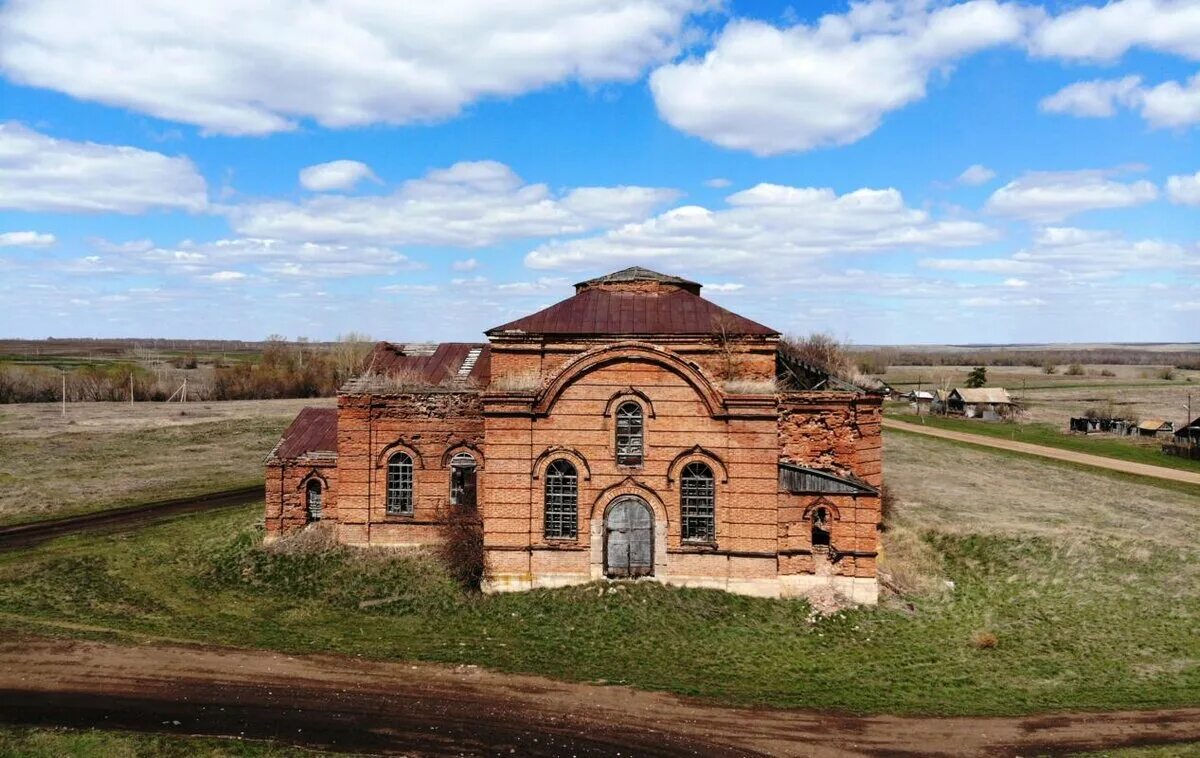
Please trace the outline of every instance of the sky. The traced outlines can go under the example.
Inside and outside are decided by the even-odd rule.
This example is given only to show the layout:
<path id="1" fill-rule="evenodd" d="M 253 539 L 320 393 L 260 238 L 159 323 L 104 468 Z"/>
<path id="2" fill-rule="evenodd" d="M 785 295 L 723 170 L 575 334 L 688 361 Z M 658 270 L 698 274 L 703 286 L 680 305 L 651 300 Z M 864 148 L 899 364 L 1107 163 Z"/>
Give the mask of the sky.
<path id="1" fill-rule="evenodd" d="M 334 338 L 350 331 L 397 341 L 480 340 L 482 331 L 568 297 L 575 282 L 635 264 L 700 281 L 708 299 L 786 333 L 824 332 L 857 344 L 1200 341 L 1200 0 L 792 2 L 689 0 L 323 0 L 123 0 L 118 14 L 107 0 L 0 0 L 0 337 Z"/>

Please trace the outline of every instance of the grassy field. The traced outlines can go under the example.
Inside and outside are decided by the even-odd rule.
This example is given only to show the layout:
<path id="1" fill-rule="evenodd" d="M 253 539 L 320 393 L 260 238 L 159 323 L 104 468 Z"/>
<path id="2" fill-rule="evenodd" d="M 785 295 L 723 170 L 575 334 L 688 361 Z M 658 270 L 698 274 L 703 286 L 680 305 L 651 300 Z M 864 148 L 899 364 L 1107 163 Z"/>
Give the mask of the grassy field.
<path id="1" fill-rule="evenodd" d="M 887 416 L 901 421 L 954 431 L 1012 440 L 1139 463 L 1183 470 L 1200 472 L 1200 462 L 1163 454 L 1159 442 L 1141 443 L 1130 438 L 1101 435 L 1070 434 L 1048 424 L 1036 423 L 995 423 L 944 416 L 889 412 Z"/>
<path id="2" fill-rule="evenodd" d="M 888 434 L 886 441 L 887 478 L 904 503 L 885 537 L 884 568 L 909 597 L 813 620 L 806 602 L 766 600 L 645 583 L 589 586 L 497 596 L 464 596 L 436 563 L 425 553 L 316 548 L 311 537 L 280 549 L 260 547 L 259 506 L 187 516 L 128 535 L 77 536 L 0 557 L 0 627 L 46 634 L 97 634 L 81 627 L 295 652 L 335 651 L 372 658 L 473 664 L 582 681 L 604 681 L 711 697 L 728 702 L 875 712 L 988 714 L 1182 705 L 1200 702 L 1200 594 L 1200 497 L 1137 483 L 1115 488 L 1110 478 L 930 439 Z"/>
<path id="3" fill-rule="evenodd" d="M 325 756 L 333 754 L 309 750 L 302 750 L 263 743 L 223 739 L 192 738 L 100 730 L 77 730 L 33 728 L 0 727 L 0 757 L 27 758 L 132 758 L 293 758 L 301 756 Z"/>
<path id="4" fill-rule="evenodd" d="M 69 404 L 66 416 L 53 404 L 0 405 L 0 436 L 3 440 L 0 474 L 0 525 L 90 512 L 130 504 L 251 485 L 262 480 L 264 458 L 300 408 L 306 405 L 330 405 L 333 399 L 174 404 L 144 403 L 131 406 L 120 403 Z"/>

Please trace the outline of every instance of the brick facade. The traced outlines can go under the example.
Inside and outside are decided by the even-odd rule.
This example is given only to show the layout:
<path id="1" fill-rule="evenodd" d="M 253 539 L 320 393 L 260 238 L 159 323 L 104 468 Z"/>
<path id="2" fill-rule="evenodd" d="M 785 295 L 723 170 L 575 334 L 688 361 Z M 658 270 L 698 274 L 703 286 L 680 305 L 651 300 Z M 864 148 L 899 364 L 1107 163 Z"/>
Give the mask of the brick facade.
<path id="1" fill-rule="evenodd" d="M 668 583 L 771 596 L 798 594 L 828 583 L 860 602 L 873 602 L 882 473 L 879 397 L 856 391 L 774 391 L 769 384 L 760 395 L 727 392 L 722 379 L 737 379 L 734 389 L 775 378 L 778 334 L 744 319 L 759 333 L 732 334 L 673 321 L 674 333 L 651 323 L 635 334 L 570 333 L 571 323 L 538 333 L 507 326 L 489 332 L 489 375 L 475 387 L 442 386 L 417 392 L 387 392 L 359 383 L 338 395 L 335 459 L 319 466 L 299 460 L 272 460 L 268 466 L 267 530 L 273 536 L 304 526 L 303 478 L 320 475 L 329 492 L 323 518 L 335 522 L 339 540 L 358 545 L 410 545 L 436 542 L 450 505 L 451 459 L 465 452 L 476 462 L 476 504 L 483 522 L 487 589 L 501 591 L 589 582 L 609 575 L 615 527 L 606 515 L 616 503 L 635 503 L 649 510 L 649 530 L 636 533 L 648 550 L 643 572 Z M 683 535 L 682 473 L 701 463 L 711 472 L 713 533 L 687 541 Z M 698 285 L 661 277 L 601 283 L 618 316 L 661 293 L 701 302 Z M 548 468 L 560 460 L 576 471 L 574 536 L 546 535 Z M 387 459 L 398 450 L 412 460 L 412 514 L 387 514 Z M 617 461 L 617 409 L 636 404 L 642 418 L 642 457 L 636 464 Z M 781 465 L 796 466 L 805 485 L 797 493 L 784 486 Z M 814 518 L 825 518 L 829 545 L 813 545 Z"/>

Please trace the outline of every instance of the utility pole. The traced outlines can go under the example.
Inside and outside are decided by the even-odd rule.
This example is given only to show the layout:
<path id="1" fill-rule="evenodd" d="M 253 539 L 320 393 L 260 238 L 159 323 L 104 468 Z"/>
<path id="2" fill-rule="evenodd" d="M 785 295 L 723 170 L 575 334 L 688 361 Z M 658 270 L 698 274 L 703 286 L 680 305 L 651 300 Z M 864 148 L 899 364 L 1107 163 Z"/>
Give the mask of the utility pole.
<path id="1" fill-rule="evenodd" d="M 130 402 L 131 408 L 134 404 L 134 379 L 132 371 L 130 374 L 130 383 L 129 387 L 130 391 Z"/>
<path id="2" fill-rule="evenodd" d="M 62 373 L 62 403 L 61 414 L 65 419 L 66 409 L 66 369 L 60 369 Z"/>

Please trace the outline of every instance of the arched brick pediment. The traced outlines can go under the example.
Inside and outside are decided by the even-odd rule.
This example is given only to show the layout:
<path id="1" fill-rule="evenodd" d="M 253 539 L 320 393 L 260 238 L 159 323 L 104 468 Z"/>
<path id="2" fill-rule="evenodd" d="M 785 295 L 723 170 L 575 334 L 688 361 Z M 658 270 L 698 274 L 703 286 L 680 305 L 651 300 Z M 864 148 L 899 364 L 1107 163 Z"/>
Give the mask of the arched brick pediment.
<path id="1" fill-rule="evenodd" d="M 570 360 L 539 393 L 533 405 L 534 412 L 545 416 L 565 390 L 574 382 L 591 371 L 620 362 L 637 362 L 657 365 L 677 375 L 693 388 L 712 416 L 723 414 L 724 406 L 721 393 L 696 364 L 685 360 L 673 352 L 648 343 L 630 341 L 615 343 L 590 350 Z"/>

